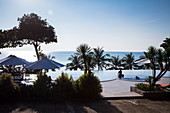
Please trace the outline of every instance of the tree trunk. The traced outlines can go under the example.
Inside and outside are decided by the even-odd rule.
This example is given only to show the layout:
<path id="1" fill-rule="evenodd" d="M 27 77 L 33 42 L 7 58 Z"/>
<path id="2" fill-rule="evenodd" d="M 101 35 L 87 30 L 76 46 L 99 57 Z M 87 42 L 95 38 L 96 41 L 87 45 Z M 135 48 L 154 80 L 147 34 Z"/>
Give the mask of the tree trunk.
<path id="1" fill-rule="evenodd" d="M 150 88 L 153 89 L 156 83 L 156 81 L 157 80 L 153 79 L 152 78 Z"/>
<path id="2" fill-rule="evenodd" d="M 39 46 L 37 42 L 34 43 L 33 41 L 33 44 L 35 49 L 36 55 L 38 60 L 40 60 L 40 57 L 38 51 L 38 46 Z"/>
<path id="3" fill-rule="evenodd" d="M 99 66 L 99 62 L 98 65 L 98 72 L 100 70 Z"/>

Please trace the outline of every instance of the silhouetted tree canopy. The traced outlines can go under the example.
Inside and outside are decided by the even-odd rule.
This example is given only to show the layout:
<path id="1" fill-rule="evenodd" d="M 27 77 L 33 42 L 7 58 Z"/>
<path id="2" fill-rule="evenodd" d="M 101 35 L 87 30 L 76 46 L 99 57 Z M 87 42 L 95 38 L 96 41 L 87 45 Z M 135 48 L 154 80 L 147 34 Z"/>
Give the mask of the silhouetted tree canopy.
<path id="1" fill-rule="evenodd" d="M 7 30 L 2 31 L 4 30 L 0 30 L 0 48 L 4 48 L 15 47 L 19 45 L 19 42 L 17 42 L 16 34 L 17 32 L 16 33 L 17 29 L 15 26 L 13 29 Z"/>
<path id="2" fill-rule="evenodd" d="M 40 43 L 44 43 L 47 44 L 53 42 L 57 42 L 57 36 L 55 34 L 54 28 L 46 22 L 46 18 L 45 20 L 41 19 L 41 17 L 36 14 L 32 13 L 30 14 L 24 14 L 24 16 L 20 18 L 18 18 L 19 23 L 17 39 L 21 41 L 19 42 L 24 45 L 29 44 L 34 45 L 35 50 L 37 55 L 37 58 L 40 59 L 39 56 L 38 51 L 39 46 L 40 48 Z"/>
<path id="3" fill-rule="evenodd" d="M 164 48 L 167 53 L 168 57 L 170 57 L 170 38 L 165 38 L 167 39 L 163 40 L 163 42 L 160 46 Z"/>
<path id="4" fill-rule="evenodd" d="M 45 20 L 41 19 L 41 17 L 36 14 L 32 13 L 30 14 L 25 14 L 20 18 L 18 18 L 19 24 L 19 26 L 12 29 L 3 31 L 1 29 L 0 34 L 0 48 L 13 47 L 17 47 L 17 46 L 21 47 L 24 45 L 30 44 L 34 46 L 38 60 L 40 59 L 39 54 L 40 48 L 40 44 L 43 43 L 47 44 L 53 42 L 57 42 L 57 37 L 55 34 L 54 28 L 50 25 L 47 22 L 45 18 Z"/>

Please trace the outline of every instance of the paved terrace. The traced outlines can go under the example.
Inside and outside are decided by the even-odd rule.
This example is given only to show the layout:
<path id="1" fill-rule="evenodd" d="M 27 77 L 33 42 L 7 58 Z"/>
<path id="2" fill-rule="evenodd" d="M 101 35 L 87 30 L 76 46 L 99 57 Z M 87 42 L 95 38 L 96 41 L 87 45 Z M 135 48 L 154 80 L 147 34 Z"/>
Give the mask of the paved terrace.
<path id="1" fill-rule="evenodd" d="M 124 80 L 116 79 L 116 80 L 101 82 L 103 89 L 103 91 L 101 95 L 105 98 L 116 97 L 142 97 L 142 96 L 134 92 L 130 92 L 130 86 L 135 86 L 136 83 L 140 83 L 138 82 Z M 170 84 L 170 78 L 162 78 L 161 80 L 156 83 L 160 83 L 168 85 Z"/>

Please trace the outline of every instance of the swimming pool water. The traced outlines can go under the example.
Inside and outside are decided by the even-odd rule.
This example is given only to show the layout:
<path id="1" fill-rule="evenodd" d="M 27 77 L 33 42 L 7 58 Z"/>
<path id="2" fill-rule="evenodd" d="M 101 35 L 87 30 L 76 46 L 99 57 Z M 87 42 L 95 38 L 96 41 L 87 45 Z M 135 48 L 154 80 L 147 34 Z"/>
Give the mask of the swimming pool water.
<path id="1" fill-rule="evenodd" d="M 135 79 L 136 76 L 140 77 L 140 79 L 146 79 L 149 77 L 147 76 L 152 76 L 152 70 L 122 70 L 123 75 L 124 73 L 124 78 Z M 97 71 L 98 70 L 94 71 L 95 75 L 100 79 L 100 81 L 110 80 L 118 78 L 117 75 L 117 74 L 119 70 L 109 70 Z M 61 72 L 67 73 L 68 75 L 72 76 L 74 80 L 78 79 L 81 75 L 83 75 L 84 72 L 82 71 L 72 71 L 64 70 L 60 69 L 62 70 L 56 70 L 55 72 L 49 71 L 48 75 L 51 76 L 51 77 L 54 81 L 60 74 L 61 76 Z M 163 76 L 166 77 L 170 77 L 170 73 L 169 71 Z M 159 72 L 158 70 L 157 73 Z"/>

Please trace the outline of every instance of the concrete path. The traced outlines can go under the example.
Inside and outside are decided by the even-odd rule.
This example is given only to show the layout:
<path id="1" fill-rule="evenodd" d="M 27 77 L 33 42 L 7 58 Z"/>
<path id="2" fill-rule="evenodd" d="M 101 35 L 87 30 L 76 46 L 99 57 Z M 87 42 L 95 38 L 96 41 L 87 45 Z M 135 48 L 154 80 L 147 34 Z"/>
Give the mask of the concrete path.
<path id="1" fill-rule="evenodd" d="M 115 97 L 142 97 L 142 96 L 134 92 L 130 92 L 130 86 L 134 86 L 135 82 L 136 84 L 137 82 L 128 81 L 120 80 L 121 79 L 116 79 L 116 80 L 105 82 L 101 82 L 103 88 L 103 92 L 101 94 L 104 98 Z"/>
<path id="2" fill-rule="evenodd" d="M 130 86 L 135 86 L 136 83 L 142 83 L 140 82 L 127 81 L 123 80 L 117 79 L 115 80 L 103 82 L 101 82 L 103 88 L 103 92 L 100 94 L 105 98 L 120 97 L 142 97 L 142 95 L 140 95 L 134 92 L 130 92 Z M 170 82 L 170 78 L 163 78 L 159 81 L 158 82 L 158 83 L 167 84 L 167 86 Z"/>

